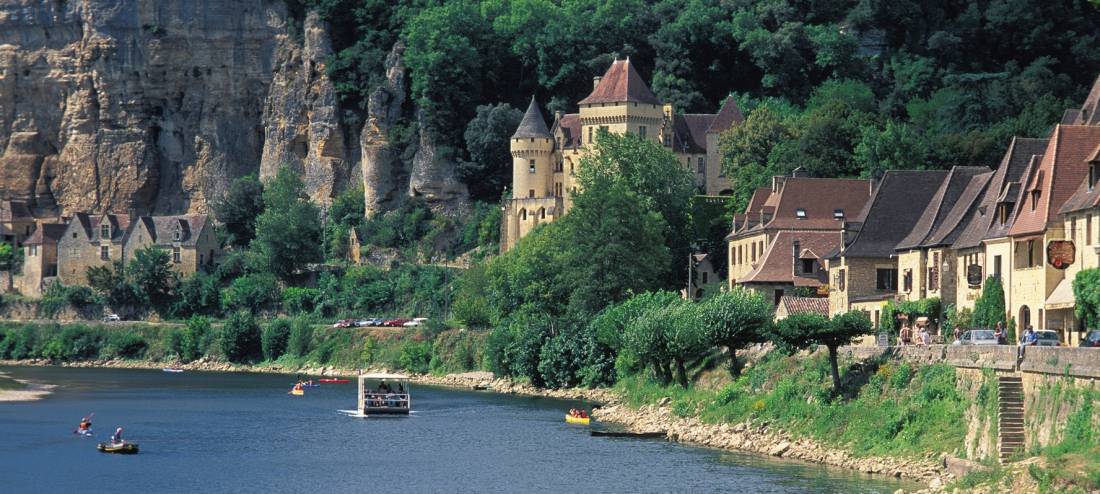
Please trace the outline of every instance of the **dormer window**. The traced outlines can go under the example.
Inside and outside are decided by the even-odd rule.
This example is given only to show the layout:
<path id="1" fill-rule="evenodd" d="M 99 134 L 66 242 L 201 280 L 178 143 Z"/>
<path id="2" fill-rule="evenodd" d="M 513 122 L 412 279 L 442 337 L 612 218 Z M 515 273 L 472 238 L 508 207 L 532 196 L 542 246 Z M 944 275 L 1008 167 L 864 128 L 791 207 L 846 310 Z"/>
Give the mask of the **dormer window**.
<path id="1" fill-rule="evenodd" d="M 175 241 L 179 241 L 181 238 L 181 233 L 179 229 L 176 229 L 174 233 L 174 239 Z"/>
<path id="2" fill-rule="evenodd" d="M 1089 173 L 1088 178 L 1089 190 L 1093 189 L 1100 178 L 1100 162 L 1091 162 L 1089 165 Z"/>
<path id="3" fill-rule="evenodd" d="M 833 216 L 835 220 L 842 220 L 846 217 L 845 216 L 843 209 L 835 209 L 833 213 Z"/>
<path id="4" fill-rule="evenodd" d="M 1033 189 L 1031 192 L 1031 209 L 1034 210 L 1036 209 L 1041 193 L 1039 189 Z"/>
<path id="5" fill-rule="evenodd" d="M 807 219 L 807 214 L 804 208 L 798 208 L 795 213 L 796 217 L 800 219 Z"/>
<path id="6" fill-rule="evenodd" d="M 111 237 L 110 229 L 110 225 L 106 224 L 102 224 L 104 225 L 101 225 L 101 232 L 100 234 L 101 238 L 106 239 L 110 239 Z"/>
<path id="7" fill-rule="evenodd" d="M 1002 202 L 997 205 L 997 218 L 1000 225 L 1006 225 L 1009 215 L 1009 203 Z"/>
<path id="8" fill-rule="evenodd" d="M 802 259 L 802 273 L 814 274 L 815 270 L 815 259 Z"/>

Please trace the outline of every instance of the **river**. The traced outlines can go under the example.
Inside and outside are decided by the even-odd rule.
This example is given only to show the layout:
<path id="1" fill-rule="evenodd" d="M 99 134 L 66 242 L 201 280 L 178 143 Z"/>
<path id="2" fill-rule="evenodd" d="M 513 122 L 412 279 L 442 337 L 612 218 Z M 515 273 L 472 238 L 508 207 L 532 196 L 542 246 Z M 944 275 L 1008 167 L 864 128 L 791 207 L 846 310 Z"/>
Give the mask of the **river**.
<path id="1" fill-rule="evenodd" d="M 564 424 L 563 411 L 580 403 L 421 386 L 414 386 L 412 417 L 355 419 L 338 414 L 336 410 L 354 408 L 355 384 L 328 385 L 308 390 L 304 398 L 286 395 L 292 376 L 242 373 L 164 373 L 160 371 L 39 367 L 0 367 L 13 377 L 58 386 L 49 397 L 36 402 L 0 403 L 0 461 L 4 472 L 0 491 L 15 493 L 109 492 L 113 493 L 214 492 L 600 492 L 888 493 L 914 485 L 819 466 L 683 446 L 663 441 L 590 437 L 585 427 Z M 107 439 L 118 425 L 125 427 L 124 437 L 140 444 L 141 453 L 133 457 L 97 453 L 95 443 Z M 71 434 L 81 416 L 93 412 L 94 438 L 81 438 Z"/>

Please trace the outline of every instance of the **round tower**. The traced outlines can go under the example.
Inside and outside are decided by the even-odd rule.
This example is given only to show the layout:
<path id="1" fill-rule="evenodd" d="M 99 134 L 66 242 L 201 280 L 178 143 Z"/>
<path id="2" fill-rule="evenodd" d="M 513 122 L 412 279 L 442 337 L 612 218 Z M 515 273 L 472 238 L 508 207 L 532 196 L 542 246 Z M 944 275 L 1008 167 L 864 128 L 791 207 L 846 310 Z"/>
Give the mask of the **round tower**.
<path id="1" fill-rule="evenodd" d="M 554 148 L 553 137 L 546 125 L 538 105 L 533 97 L 520 124 L 510 142 L 510 149 L 513 160 L 513 199 L 546 197 L 553 195 L 553 166 L 552 155 Z"/>

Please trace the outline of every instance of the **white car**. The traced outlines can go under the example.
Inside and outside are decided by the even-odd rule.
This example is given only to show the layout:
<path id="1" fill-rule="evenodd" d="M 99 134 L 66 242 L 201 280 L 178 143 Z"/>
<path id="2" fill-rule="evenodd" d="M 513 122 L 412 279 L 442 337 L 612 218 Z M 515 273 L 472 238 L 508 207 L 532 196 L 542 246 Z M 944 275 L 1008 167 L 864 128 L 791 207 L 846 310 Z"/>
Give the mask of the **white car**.
<path id="1" fill-rule="evenodd" d="M 120 316 L 116 314 L 112 313 L 109 313 L 104 315 L 102 321 L 105 322 L 116 322 L 121 320 Z"/>
<path id="2" fill-rule="evenodd" d="M 412 320 L 403 324 L 404 327 L 416 327 L 422 325 L 429 320 L 427 318 L 419 317 L 421 318 L 415 318 Z"/>

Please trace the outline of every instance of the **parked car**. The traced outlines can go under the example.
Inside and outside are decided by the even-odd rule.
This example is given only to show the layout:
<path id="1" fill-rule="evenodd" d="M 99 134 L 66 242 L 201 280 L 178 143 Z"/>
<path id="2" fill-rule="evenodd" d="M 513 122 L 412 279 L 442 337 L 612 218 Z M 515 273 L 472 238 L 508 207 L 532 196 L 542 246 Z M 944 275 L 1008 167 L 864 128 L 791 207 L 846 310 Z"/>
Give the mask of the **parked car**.
<path id="1" fill-rule="evenodd" d="M 121 320 L 120 316 L 114 313 L 108 313 L 103 316 L 102 322 L 116 322 Z"/>
<path id="2" fill-rule="evenodd" d="M 340 320 L 333 324 L 332 328 L 349 328 L 354 325 L 354 321 L 350 319 L 343 319 L 345 320 Z"/>
<path id="3" fill-rule="evenodd" d="M 1061 344 L 1058 332 L 1051 330 L 1036 330 L 1037 341 L 1036 346 L 1060 346 Z"/>
<path id="4" fill-rule="evenodd" d="M 1086 335 L 1081 341 L 1079 346 L 1084 347 L 1100 347 L 1100 330 L 1090 330 Z"/>
<path id="5" fill-rule="evenodd" d="M 952 343 L 955 345 L 997 345 L 998 343 L 993 330 L 967 330 L 960 337 L 960 339 Z"/>
<path id="6" fill-rule="evenodd" d="M 368 319 L 368 326 L 373 327 L 379 327 L 384 325 L 385 321 L 384 319 L 380 318 L 370 318 L 372 319 Z"/>
<path id="7" fill-rule="evenodd" d="M 371 325 L 370 320 L 366 319 L 355 320 L 354 325 L 356 327 L 366 327 Z"/>
<path id="8" fill-rule="evenodd" d="M 391 319 L 384 322 L 382 326 L 389 327 L 402 327 L 406 323 L 410 321 L 407 319 L 395 318 L 397 319 Z"/>
<path id="9" fill-rule="evenodd" d="M 421 317 L 420 318 L 416 318 L 403 324 L 404 327 L 416 327 L 422 325 L 429 319 Z"/>

